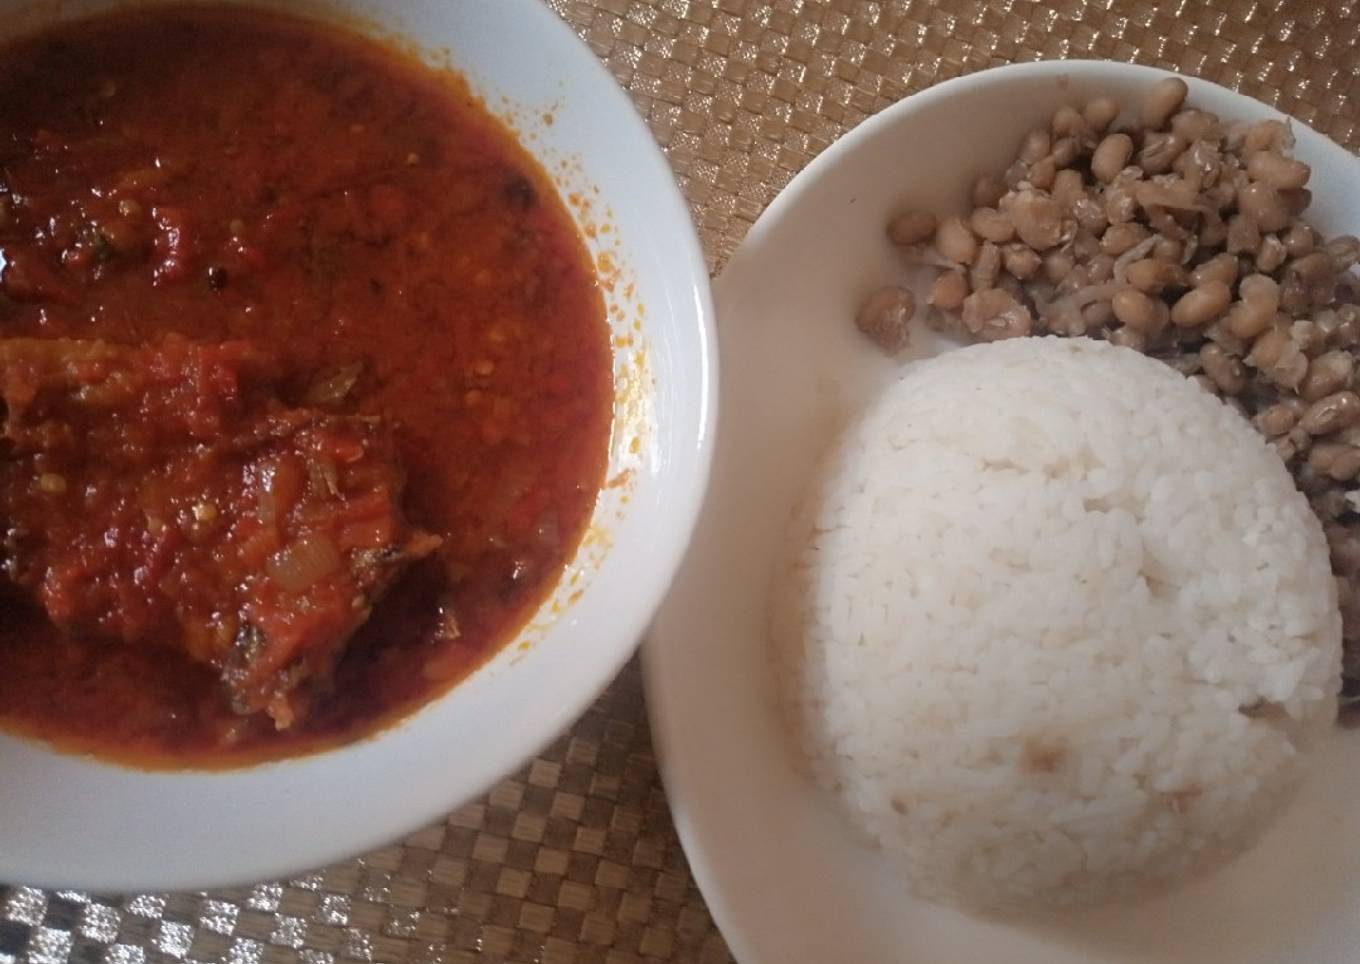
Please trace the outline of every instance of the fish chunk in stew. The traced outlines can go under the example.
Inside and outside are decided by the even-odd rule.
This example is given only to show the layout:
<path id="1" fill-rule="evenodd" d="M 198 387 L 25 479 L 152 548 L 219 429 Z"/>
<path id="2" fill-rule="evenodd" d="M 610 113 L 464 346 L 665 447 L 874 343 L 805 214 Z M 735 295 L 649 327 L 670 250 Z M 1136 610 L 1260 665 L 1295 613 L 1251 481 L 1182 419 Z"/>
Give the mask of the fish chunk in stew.
<path id="1" fill-rule="evenodd" d="M 409 525 L 399 506 L 405 479 L 390 431 L 381 419 L 286 405 L 279 396 L 285 373 L 274 359 L 247 341 L 193 342 L 173 334 L 154 346 L 124 347 L 100 341 L 0 339 L 0 525 L 0 573 L 34 597 L 60 629 L 133 646 L 172 646 L 217 670 L 232 707 L 240 714 L 266 712 L 280 729 L 292 725 L 327 679 L 351 634 L 367 619 L 375 602 L 410 563 L 432 553 L 441 540 Z"/>

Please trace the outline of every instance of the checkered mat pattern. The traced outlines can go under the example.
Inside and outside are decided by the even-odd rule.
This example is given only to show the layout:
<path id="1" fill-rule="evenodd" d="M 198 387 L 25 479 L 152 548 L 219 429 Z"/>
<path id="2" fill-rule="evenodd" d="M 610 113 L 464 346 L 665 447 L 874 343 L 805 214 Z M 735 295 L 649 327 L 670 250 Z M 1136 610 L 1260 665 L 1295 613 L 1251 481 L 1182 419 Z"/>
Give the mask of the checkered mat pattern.
<path id="1" fill-rule="evenodd" d="M 296 880 L 209 894 L 108 896 L 0 885 L 0 964 L 143 964 L 174 961 L 231 964 L 339 964 L 351 961 L 402 964 L 720 964 L 731 960 L 688 873 L 658 779 L 634 663 L 570 732 L 492 794 L 394 846 Z M 1086 57 L 1139 61 L 1201 76 L 1243 91 L 1297 116 L 1352 150 L 1360 149 L 1360 0 L 851 0 L 549 0 L 625 85 L 666 150 L 692 207 L 711 267 L 719 269 L 768 202 L 809 160 L 861 120 L 904 96 L 947 78 L 1010 61 Z"/>

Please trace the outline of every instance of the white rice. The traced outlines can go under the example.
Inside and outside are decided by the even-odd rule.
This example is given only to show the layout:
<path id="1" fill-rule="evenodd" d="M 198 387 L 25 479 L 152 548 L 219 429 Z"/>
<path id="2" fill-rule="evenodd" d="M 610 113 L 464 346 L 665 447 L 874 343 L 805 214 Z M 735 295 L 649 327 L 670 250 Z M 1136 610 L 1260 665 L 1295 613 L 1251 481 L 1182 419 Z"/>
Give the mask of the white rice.
<path id="1" fill-rule="evenodd" d="M 831 451 L 797 511 L 772 596 L 772 628 L 782 693 L 796 743 L 817 781 L 834 792 L 859 828 L 903 865 L 913 891 L 978 909 L 1030 909 L 1141 894 L 1221 863 L 1252 844 L 1298 785 L 1307 753 L 1333 726 L 1340 668 L 1340 624 L 1335 586 L 1320 526 L 1280 460 L 1241 417 L 1174 371 L 1136 352 L 1082 339 L 1028 338 L 966 348 L 910 367 Z"/>

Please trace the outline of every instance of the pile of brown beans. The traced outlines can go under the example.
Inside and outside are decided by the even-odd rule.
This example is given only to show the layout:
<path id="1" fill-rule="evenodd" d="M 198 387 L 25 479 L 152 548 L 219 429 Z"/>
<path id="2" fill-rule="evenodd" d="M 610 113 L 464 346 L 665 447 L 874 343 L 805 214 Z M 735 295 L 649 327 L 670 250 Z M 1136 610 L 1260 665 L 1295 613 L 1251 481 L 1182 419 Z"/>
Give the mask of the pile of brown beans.
<path id="1" fill-rule="evenodd" d="M 939 270 L 930 289 L 925 321 L 938 330 L 981 341 L 1042 334 L 1102 338 L 1165 360 L 1250 419 L 1280 453 L 1321 519 L 1329 541 L 1341 598 L 1346 648 L 1344 705 L 1360 701 L 1360 387 L 1356 377 L 1360 343 L 1360 241 L 1351 236 L 1323 240 L 1301 217 L 1311 201 L 1309 166 L 1289 156 L 1294 140 L 1285 122 L 1235 122 L 1186 106 L 1186 83 L 1171 76 L 1152 86 L 1122 124 L 1120 105 L 1107 97 L 1057 109 L 1049 123 L 1026 134 L 1014 161 L 1002 175 L 984 174 L 973 185 L 971 213 L 941 219 L 926 211 L 904 211 L 887 224 L 888 237 L 910 260 Z M 905 348 L 917 302 L 906 288 L 888 287 L 871 294 L 855 319 L 860 328 L 889 353 Z"/>

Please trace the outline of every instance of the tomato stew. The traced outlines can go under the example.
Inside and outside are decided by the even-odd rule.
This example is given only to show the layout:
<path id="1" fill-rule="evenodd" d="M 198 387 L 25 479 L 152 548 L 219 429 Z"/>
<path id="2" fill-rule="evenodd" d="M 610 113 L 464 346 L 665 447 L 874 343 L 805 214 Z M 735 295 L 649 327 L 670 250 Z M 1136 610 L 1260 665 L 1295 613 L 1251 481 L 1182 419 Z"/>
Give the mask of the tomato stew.
<path id="1" fill-rule="evenodd" d="M 223 509 L 201 498 L 155 519 L 146 460 L 109 458 L 125 438 L 80 422 L 93 412 L 62 416 L 87 450 L 72 478 L 45 469 L 46 449 L 27 461 L 17 435 L 0 437 L 0 460 L 23 466 L 24 496 L 0 491 L 0 724 L 57 744 L 147 766 L 224 766 L 301 753 L 353 739 L 410 712 L 458 681 L 515 635 L 560 578 L 587 525 L 603 478 L 612 415 L 611 346 L 599 287 L 583 244 L 548 177 L 459 78 L 335 27 L 239 7 L 176 5 L 117 13 L 71 24 L 8 46 L 0 59 L 0 376 L 45 357 L 37 339 L 104 365 L 62 385 L 109 380 L 110 365 L 163 365 L 162 355 L 220 366 L 222 357 L 263 359 L 273 396 L 239 412 L 252 440 L 204 462 L 211 440 L 174 476 L 216 493 L 255 528 L 232 534 L 232 566 L 212 569 L 239 581 L 243 565 L 264 565 L 246 608 L 293 589 L 289 581 L 331 572 L 342 597 L 372 613 L 310 683 L 304 713 L 271 705 L 263 690 L 224 687 L 213 627 L 224 641 L 240 631 L 229 603 L 184 612 L 211 585 L 187 575 L 172 587 L 156 581 L 178 620 L 154 622 L 138 588 L 166 551 L 160 533 L 181 523 L 180 559 Z M 213 480 L 270 478 L 287 458 L 305 538 L 258 549 L 259 492 Z M 25 557 L 24 533 L 44 532 L 64 546 L 87 540 L 78 554 Z M 333 467 L 349 458 L 367 488 L 339 496 Z M 92 607 L 81 587 L 117 584 L 89 620 L 56 618 Z M 361 572 L 348 553 L 382 550 L 385 569 Z M 121 528 L 102 537 L 97 507 L 117 504 Z M 368 454 L 395 450 L 401 467 L 368 466 Z M 100 572 L 102 539 L 125 569 Z M 317 507 L 348 514 L 319 529 Z M 155 626 L 161 638 L 148 643 L 128 626 Z"/>

